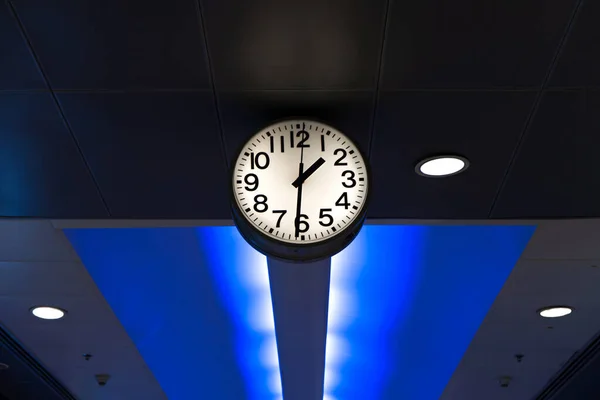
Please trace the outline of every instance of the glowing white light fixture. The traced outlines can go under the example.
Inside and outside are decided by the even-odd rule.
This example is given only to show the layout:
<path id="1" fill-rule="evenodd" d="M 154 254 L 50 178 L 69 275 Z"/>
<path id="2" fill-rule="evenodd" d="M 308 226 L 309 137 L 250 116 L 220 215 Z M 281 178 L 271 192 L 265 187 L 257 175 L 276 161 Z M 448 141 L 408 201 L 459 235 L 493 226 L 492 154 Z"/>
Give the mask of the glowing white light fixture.
<path id="1" fill-rule="evenodd" d="M 50 320 L 54 320 L 59 319 L 65 317 L 66 311 L 55 307 L 43 306 L 39 306 L 31 309 L 31 313 L 35 316 L 41 319 Z"/>
<path id="2" fill-rule="evenodd" d="M 554 318 L 563 317 L 572 313 L 572 308 L 567 306 L 553 306 L 547 307 L 538 310 L 539 315 L 545 318 Z"/>
<path id="3" fill-rule="evenodd" d="M 415 170 L 419 175 L 427 177 L 445 177 L 461 173 L 469 167 L 469 163 L 467 159 L 463 157 L 455 155 L 444 155 L 442 156 L 430 157 L 423 160 L 417 164 Z"/>

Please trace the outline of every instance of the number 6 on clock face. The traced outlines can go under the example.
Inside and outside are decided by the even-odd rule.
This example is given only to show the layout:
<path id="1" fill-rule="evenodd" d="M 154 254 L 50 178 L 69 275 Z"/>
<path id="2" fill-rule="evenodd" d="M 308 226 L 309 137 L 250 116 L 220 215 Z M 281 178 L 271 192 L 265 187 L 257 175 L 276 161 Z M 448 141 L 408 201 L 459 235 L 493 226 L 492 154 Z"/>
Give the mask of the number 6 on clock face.
<path id="1" fill-rule="evenodd" d="M 234 201 L 234 207 L 252 229 L 272 241 L 303 246 L 325 242 L 350 230 L 363 220 L 369 187 L 369 176 L 365 162 L 359 150 L 349 138 L 337 130 L 323 123 L 307 120 L 288 120 L 267 127 L 251 137 L 239 154 L 233 168 L 232 185 Z"/>

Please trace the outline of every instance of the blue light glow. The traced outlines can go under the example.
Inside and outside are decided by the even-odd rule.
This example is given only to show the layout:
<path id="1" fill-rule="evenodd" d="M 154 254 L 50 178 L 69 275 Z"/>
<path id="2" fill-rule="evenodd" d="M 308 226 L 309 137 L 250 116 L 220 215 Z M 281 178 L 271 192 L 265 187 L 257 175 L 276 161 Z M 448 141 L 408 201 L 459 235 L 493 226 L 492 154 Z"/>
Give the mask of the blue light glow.
<path id="1" fill-rule="evenodd" d="M 365 227 L 353 243 L 332 260 L 324 400 L 409 399 L 429 400 L 438 399 L 471 340 L 535 229 L 527 226 L 370 226 Z M 198 398 L 233 400 L 281 400 L 281 385 L 266 259 L 246 244 L 234 227 L 204 227 L 199 228 L 107 229 L 70 229 L 65 232 L 107 301 L 135 344 L 170 400 L 183 400 Z"/>
<path id="2" fill-rule="evenodd" d="M 107 229 L 70 229 L 65 232 L 100 290 L 138 349 L 169 399 L 173 400 L 206 399 L 227 399 L 274 400 L 282 398 L 266 259 L 245 243 L 234 227 L 204 227 L 200 228 Z"/>
<path id="3" fill-rule="evenodd" d="M 534 226 L 366 226 L 350 246 L 332 259 L 331 285 L 326 359 L 325 392 L 330 400 L 397 399 L 435 400 L 439 398 L 482 321 L 534 231 Z"/>
<path id="4" fill-rule="evenodd" d="M 234 227 L 209 227 L 197 229 L 201 248 L 210 256 L 210 266 L 227 308 L 236 324 L 236 338 L 238 363 L 242 369 L 249 394 L 248 399 L 262 400 L 280 397 L 282 393 L 272 305 L 266 256 L 259 253 L 246 243 Z"/>

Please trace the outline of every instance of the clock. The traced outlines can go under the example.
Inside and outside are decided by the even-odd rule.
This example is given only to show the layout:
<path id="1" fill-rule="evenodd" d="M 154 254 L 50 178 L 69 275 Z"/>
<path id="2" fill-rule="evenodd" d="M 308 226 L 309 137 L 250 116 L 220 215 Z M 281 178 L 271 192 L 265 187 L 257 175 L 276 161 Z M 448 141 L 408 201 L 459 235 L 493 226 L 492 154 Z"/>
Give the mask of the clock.
<path id="1" fill-rule="evenodd" d="M 235 223 L 243 237 L 255 248 L 268 256 L 289 261 L 305 262 L 314 261 L 332 256 L 347 246 L 359 232 L 364 221 L 369 192 L 369 169 L 363 156 L 354 143 L 341 132 L 326 124 L 312 120 L 294 119 L 275 123 L 263 129 L 250 138 L 240 151 L 232 168 L 232 210 Z"/>

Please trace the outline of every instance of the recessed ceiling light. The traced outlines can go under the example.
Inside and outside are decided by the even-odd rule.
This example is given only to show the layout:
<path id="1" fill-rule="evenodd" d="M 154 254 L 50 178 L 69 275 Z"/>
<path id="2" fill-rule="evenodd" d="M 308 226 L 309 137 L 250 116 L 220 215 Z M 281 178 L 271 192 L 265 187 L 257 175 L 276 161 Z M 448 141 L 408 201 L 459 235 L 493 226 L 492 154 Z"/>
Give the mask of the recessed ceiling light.
<path id="1" fill-rule="evenodd" d="M 427 177 L 445 177 L 458 174 L 462 172 L 468 168 L 469 164 L 468 160 L 463 157 L 455 155 L 445 155 L 443 156 L 439 156 L 427 158 L 418 163 L 415 169 L 418 174 Z"/>
<path id="2" fill-rule="evenodd" d="M 553 306 L 549 307 L 546 307 L 542 309 L 538 310 L 539 315 L 546 318 L 555 318 L 562 317 L 568 315 L 572 313 L 572 308 L 567 306 Z"/>
<path id="3" fill-rule="evenodd" d="M 63 310 L 58 308 L 46 306 L 39 306 L 31 309 L 32 314 L 40 319 L 53 320 L 59 319 L 63 317 L 67 313 Z"/>

